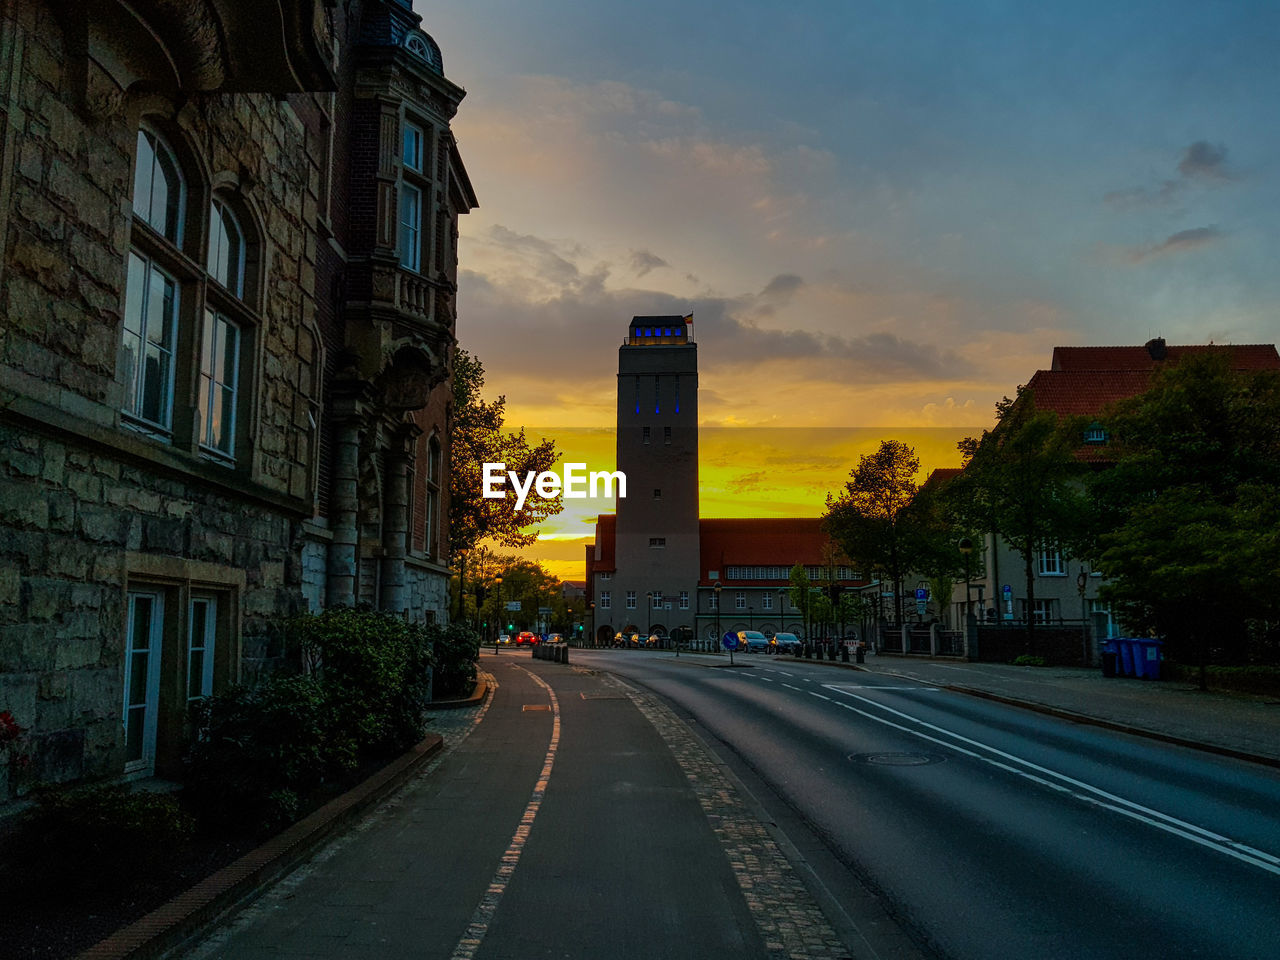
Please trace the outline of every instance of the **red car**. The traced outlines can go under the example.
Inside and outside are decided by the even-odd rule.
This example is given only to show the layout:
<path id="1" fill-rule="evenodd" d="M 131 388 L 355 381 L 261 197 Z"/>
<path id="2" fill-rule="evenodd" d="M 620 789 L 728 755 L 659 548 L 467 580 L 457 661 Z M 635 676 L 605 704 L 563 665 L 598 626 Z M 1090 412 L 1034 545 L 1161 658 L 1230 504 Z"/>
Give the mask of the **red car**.
<path id="1" fill-rule="evenodd" d="M 533 633 L 528 631 L 524 631 L 517 634 L 516 643 L 517 646 L 526 645 L 536 645 L 539 641 L 539 637 Z"/>

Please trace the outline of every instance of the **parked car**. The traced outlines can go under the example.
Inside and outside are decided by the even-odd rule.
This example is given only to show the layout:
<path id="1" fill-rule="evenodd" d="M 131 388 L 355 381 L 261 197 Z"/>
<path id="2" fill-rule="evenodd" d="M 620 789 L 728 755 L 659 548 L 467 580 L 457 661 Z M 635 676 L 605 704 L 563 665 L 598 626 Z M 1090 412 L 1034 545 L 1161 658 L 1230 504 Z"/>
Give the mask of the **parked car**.
<path id="1" fill-rule="evenodd" d="M 774 647 L 778 652 L 793 653 L 797 652 L 802 646 L 802 642 L 795 633 L 788 632 L 779 632 L 774 635 L 773 642 Z"/>
<path id="2" fill-rule="evenodd" d="M 564 638 L 562 634 L 558 633 L 552 633 L 546 636 L 546 640 L 553 643 L 564 642 Z"/>
<path id="3" fill-rule="evenodd" d="M 522 631 L 517 635 L 516 642 L 516 646 L 531 645 L 535 645 L 539 643 L 539 639 L 537 635 L 529 631 Z"/>
<path id="4" fill-rule="evenodd" d="M 499 634 L 495 643 L 502 645 L 511 645 L 513 641 L 512 637 L 508 634 Z"/>
<path id="5" fill-rule="evenodd" d="M 770 651 L 770 642 L 762 632 L 751 630 L 746 630 L 738 632 L 740 648 L 749 653 L 755 652 L 766 653 Z"/>

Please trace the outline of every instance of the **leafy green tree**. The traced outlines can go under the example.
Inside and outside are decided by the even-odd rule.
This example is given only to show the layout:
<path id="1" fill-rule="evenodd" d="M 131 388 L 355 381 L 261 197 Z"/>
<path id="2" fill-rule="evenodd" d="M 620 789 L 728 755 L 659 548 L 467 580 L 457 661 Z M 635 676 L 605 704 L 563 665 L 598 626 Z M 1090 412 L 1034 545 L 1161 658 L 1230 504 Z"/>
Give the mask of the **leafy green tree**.
<path id="1" fill-rule="evenodd" d="M 518 474 L 551 470 L 558 456 L 553 440 L 544 439 L 531 446 L 523 431 L 504 432 L 505 396 L 486 403 L 482 395 L 485 379 L 482 362 L 459 347 L 454 358 L 452 439 L 451 444 L 449 529 L 451 558 L 457 563 L 482 540 L 488 538 L 505 547 L 525 547 L 537 540 L 533 525 L 562 511 L 562 496 L 546 499 L 530 495 L 519 512 L 515 510 L 515 498 L 485 499 L 481 496 L 484 463 L 503 463 Z"/>
<path id="2" fill-rule="evenodd" d="M 914 479 L 919 471 L 920 463 L 912 448 L 896 440 L 884 440 L 875 453 L 863 456 L 851 472 L 843 493 L 837 498 L 827 497 L 824 527 L 850 560 L 863 570 L 893 584 L 896 622 L 903 623 L 902 583 L 906 576 L 916 565 L 921 545 L 918 515 L 909 508 L 919 488 Z"/>
<path id="3" fill-rule="evenodd" d="M 1280 618 L 1280 593 L 1274 587 L 1280 572 L 1280 373 L 1233 373 L 1227 356 L 1208 354 L 1192 357 L 1156 374 L 1147 392 L 1117 405 L 1106 418 L 1116 463 L 1093 478 L 1091 488 L 1101 521 L 1088 546 L 1092 561 L 1108 580 L 1102 592 L 1128 626 L 1165 636 L 1171 655 L 1193 657 L 1201 666 L 1201 687 L 1212 646 L 1229 660 L 1245 659 L 1246 624 Z"/>
<path id="4" fill-rule="evenodd" d="M 994 531 L 1010 543 L 1023 559 L 1027 602 L 1027 650 L 1034 655 L 1035 559 L 1037 552 L 1053 544 L 1069 554 L 1079 550 L 1082 521 L 1089 513 L 1081 482 L 1088 466 L 1076 456 L 1083 443 L 1085 422 L 1082 418 L 1060 418 L 1055 412 L 1037 410 L 1031 390 L 1022 387 L 1015 399 L 1004 398 L 997 406 L 997 425 L 977 438 L 967 438 L 958 444 L 963 458 L 963 472 L 949 483 L 948 499 L 964 523 L 973 528 Z"/>

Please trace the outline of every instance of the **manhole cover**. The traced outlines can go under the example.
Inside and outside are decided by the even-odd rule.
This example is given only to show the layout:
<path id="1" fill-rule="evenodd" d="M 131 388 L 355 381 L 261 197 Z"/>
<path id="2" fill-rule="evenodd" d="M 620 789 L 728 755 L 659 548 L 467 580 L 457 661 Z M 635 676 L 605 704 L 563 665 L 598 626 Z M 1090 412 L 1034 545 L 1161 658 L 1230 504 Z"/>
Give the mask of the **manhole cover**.
<path id="1" fill-rule="evenodd" d="M 923 753 L 866 753 L 850 755 L 849 759 L 858 763 L 892 766 L 918 766 L 941 762 L 944 758 L 938 755 Z"/>
<path id="2" fill-rule="evenodd" d="M 523 706 L 523 712 L 531 712 L 550 711 L 550 704 L 527 704 Z"/>

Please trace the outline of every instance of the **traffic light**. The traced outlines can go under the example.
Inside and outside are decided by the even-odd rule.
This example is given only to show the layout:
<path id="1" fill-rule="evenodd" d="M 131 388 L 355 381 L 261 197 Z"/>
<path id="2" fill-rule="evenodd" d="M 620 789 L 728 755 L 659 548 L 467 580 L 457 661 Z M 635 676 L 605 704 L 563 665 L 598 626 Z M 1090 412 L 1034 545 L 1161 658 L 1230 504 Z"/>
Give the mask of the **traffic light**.
<path id="1" fill-rule="evenodd" d="M 514 625 L 509 623 L 507 629 L 509 632 L 514 630 Z"/>
<path id="2" fill-rule="evenodd" d="M 583 625 L 581 624 L 577 624 L 575 629 L 579 632 L 583 632 Z"/>
<path id="3" fill-rule="evenodd" d="M 477 605 L 482 604 L 486 598 L 487 592 L 487 588 L 482 585 L 475 585 L 475 596 Z"/>

